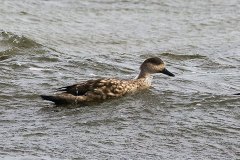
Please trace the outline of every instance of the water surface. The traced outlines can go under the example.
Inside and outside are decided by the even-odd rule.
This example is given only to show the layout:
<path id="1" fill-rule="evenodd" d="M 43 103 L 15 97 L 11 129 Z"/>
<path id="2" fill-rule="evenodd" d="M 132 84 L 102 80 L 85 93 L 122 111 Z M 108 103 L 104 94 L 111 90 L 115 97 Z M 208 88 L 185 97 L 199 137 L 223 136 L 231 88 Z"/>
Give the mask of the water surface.
<path id="1" fill-rule="evenodd" d="M 100 1 L 86 0 L 82 1 L 72 0 L 66 1 L 42 0 L 36 1 L 15 0 L 1 2 L 0 9 L 0 115 L 0 157 L 5 159 L 124 159 L 238 159 L 240 155 L 240 98 L 232 94 L 240 92 L 240 29 L 240 5 L 237 0 L 223 1 L 191 1 L 187 0 L 177 1 L 139 1 L 122 1 L 110 0 Z M 168 70 L 174 73 L 176 77 L 168 77 L 164 75 L 156 75 L 150 90 L 126 97 L 91 106 L 81 107 L 76 106 L 66 107 L 56 107 L 52 104 L 41 100 L 38 95 L 52 93 L 57 88 L 81 81 L 102 77 L 134 78 L 138 73 L 140 63 L 151 56 L 158 56 L 166 62 Z"/>

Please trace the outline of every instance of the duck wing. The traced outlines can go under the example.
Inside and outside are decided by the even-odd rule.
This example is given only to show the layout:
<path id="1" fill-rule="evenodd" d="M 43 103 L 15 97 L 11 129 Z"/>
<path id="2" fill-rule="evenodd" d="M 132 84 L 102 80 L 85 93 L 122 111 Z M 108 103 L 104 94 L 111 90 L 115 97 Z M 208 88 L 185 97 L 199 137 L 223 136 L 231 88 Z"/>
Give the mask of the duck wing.
<path id="1" fill-rule="evenodd" d="M 99 79 L 95 80 L 89 80 L 85 82 L 81 83 L 79 83 L 72 85 L 59 88 L 57 91 L 63 91 L 63 92 L 71 94 L 77 96 L 85 95 L 87 92 L 92 91 L 96 88 L 97 88 L 101 87 L 100 82 L 104 79 Z"/>
<path id="2" fill-rule="evenodd" d="M 81 96 L 85 95 L 93 97 L 96 96 L 102 96 L 107 98 L 112 97 L 116 97 L 121 96 L 125 94 L 131 90 L 134 86 L 134 85 L 129 82 L 128 83 L 124 80 L 112 79 L 98 79 L 96 80 L 89 80 L 83 83 L 80 83 L 64 87 L 58 89 L 58 91 L 63 91 L 63 93 L 71 94 L 72 95 L 77 96 Z"/>

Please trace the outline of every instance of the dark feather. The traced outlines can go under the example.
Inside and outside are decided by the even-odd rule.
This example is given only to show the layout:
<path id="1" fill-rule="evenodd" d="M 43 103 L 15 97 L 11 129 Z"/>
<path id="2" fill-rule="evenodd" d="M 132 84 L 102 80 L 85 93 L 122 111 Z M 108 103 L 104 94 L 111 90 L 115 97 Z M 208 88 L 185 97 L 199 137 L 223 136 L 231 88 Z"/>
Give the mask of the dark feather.
<path id="1" fill-rule="evenodd" d="M 54 102 L 56 104 L 67 104 L 67 101 L 64 99 L 57 97 L 59 96 L 49 95 L 40 95 L 43 100 L 46 100 Z"/>
<path id="2" fill-rule="evenodd" d="M 75 103 L 76 104 L 78 102 L 76 98 L 77 97 L 71 94 L 65 93 L 61 93 L 63 94 L 49 95 L 40 95 L 43 100 L 46 100 L 51 101 L 58 105 L 61 104 L 71 104 Z"/>
<path id="3" fill-rule="evenodd" d="M 89 91 L 93 91 L 94 89 L 102 86 L 100 82 L 100 81 L 104 79 L 98 79 L 96 80 L 89 80 L 83 83 L 80 83 L 64 87 L 59 88 L 57 91 L 59 91 L 72 94 L 72 95 L 79 96 L 84 95 Z"/>

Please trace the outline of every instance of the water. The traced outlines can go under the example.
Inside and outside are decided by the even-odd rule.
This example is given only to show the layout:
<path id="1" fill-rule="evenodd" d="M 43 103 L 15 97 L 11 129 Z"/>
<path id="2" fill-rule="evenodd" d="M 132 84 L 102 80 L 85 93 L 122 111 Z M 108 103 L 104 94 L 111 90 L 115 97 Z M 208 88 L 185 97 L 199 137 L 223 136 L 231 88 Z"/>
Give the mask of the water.
<path id="1" fill-rule="evenodd" d="M 240 5 L 237 0 L 223 1 L 191 1 L 187 0 L 177 1 L 170 0 L 160 1 L 155 0 L 147 1 L 122 1 L 110 0 L 96 1 L 86 0 L 82 1 L 72 0 L 67 1 L 41 0 L 37 1 L 19 0 L 1 1 L 0 10 L 0 105 L 0 158 L 5 159 L 222 159 L 240 159 L 240 97 L 232 95 L 240 92 L 240 29 Z M 56 88 L 85 80 L 101 77 L 110 77 L 131 78 L 137 76 L 139 66 L 142 61 L 153 56 L 161 57 L 167 64 L 168 70 L 174 73 L 177 77 L 169 77 L 162 75 L 155 75 L 153 83 L 153 87 L 148 91 L 96 105 L 83 107 L 55 107 L 50 103 L 41 101 L 38 95 L 52 93 Z"/>

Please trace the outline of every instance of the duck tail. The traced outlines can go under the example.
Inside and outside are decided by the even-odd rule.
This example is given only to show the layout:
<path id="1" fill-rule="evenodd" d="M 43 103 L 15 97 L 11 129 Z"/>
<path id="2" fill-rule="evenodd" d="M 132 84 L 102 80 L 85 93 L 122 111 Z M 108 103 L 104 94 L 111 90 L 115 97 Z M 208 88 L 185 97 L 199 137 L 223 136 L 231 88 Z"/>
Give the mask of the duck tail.
<path id="1" fill-rule="evenodd" d="M 40 95 L 40 97 L 44 100 L 50 101 L 55 103 L 57 105 L 72 104 L 80 104 L 86 101 L 86 98 L 82 96 L 76 96 L 69 94 L 58 94 L 54 95 Z"/>
<path id="2" fill-rule="evenodd" d="M 44 95 L 40 95 L 40 96 L 43 100 L 54 101 L 55 97 L 54 96 Z"/>
<path id="3" fill-rule="evenodd" d="M 51 101 L 55 103 L 56 103 L 60 100 L 55 96 L 45 95 L 40 95 L 40 97 L 44 100 Z"/>
<path id="4" fill-rule="evenodd" d="M 65 104 L 69 104 L 69 102 L 61 96 L 55 95 L 40 95 L 40 97 L 44 100 L 50 101 L 55 103 L 57 105 Z"/>

